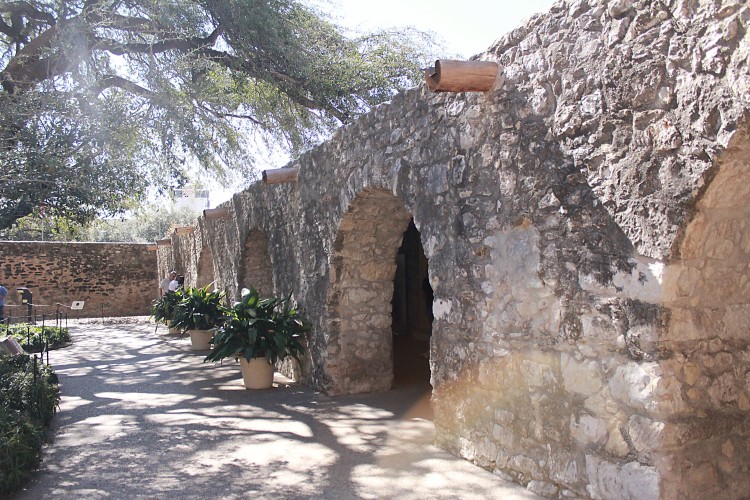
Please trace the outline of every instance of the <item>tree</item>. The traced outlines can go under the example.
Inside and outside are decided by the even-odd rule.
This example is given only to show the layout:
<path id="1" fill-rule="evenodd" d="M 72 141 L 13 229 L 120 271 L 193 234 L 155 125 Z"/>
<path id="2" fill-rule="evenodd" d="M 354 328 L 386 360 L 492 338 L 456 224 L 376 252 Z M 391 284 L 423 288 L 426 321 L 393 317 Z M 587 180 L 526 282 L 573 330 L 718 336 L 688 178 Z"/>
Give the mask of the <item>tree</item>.
<path id="1" fill-rule="evenodd" d="M 178 207 L 163 202 L 149 202 L 136 208 L 126 217 L 99 218 L 84 226 L 61 217 L 50 217 L 36 211 L 32 214 L 18 220 L 13 227 L 0 231 L 0 240 L 15 241 L 48 241 L 135 242 L 141 243 L 152 242 L 167 235 L 177 227 L 193 224 L 202 212 L 189 206 Z"/>
<path id="2" fill-rule="evenodd" d="M 165 188 L 186 183 L 188 166 L 197 165 L 221 179 L 230 170 L 248 173 L 252 166 L 252 150 L 248 145 L 248 133 L 282 145 L 295 155 L 328 135 L 332 129 L 416 82 L 427 59 L 428 37 L 412 31 L 381 32 L 350 38 L 310 7 L 297 0 L 32 0 L 0 2 L 0 105 L 4 111 L 0 121 L 0 230 L 40 208 L 50 214 L 83 223 L 102 213 L 116 213 L 131 206 L 150 184 Z"/>
<path id="3" fill-rule="evenodd" d="M 179 208 L 169 207 L 156 203 L 151 203 L 138 209 L 129 219 L 105 219 L 97 220 L 83 232 L 79 239 L 87 241 L 110 242 L 136 242 L 140 243 L 151 242 L 164 237 L 176 227 L 192 225 L 201 213 L 193 208 L 187 206 Z"/>
<path id="4" fill-rule="evenodd" d="M 82 225 L 61 217 L 51 217 L 41 212 L 37 209 L 30 215 L 21 218 L 17 220 L 13 227 L 5 229 L 0 229 L 0 240 L 13 241 L 82 241 L 86 232 L 86 228 Z"/>

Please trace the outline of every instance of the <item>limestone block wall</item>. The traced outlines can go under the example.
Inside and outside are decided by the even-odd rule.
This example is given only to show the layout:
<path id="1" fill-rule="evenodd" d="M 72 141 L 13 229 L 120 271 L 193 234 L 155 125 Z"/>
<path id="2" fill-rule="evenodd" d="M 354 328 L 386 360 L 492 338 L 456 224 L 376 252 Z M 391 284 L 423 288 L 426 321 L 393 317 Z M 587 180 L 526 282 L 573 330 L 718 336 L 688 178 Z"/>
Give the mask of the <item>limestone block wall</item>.
<path id="1" fill-rule="evenodd" d="M 748 25 L 750 10 L 742 1 L 563 1 L 504 37 L 480 57 L 502 65 L 497 87 L 486 94 L 434 95 L 422 87 L 405 92 L 338 131 L 333 138 L 291 163 L 301 171 L 296 184 L 264 187 L 258 183 L 232 198 L 227 219 L 198 221 L 194 236 L 173 236 L 172 254 L 159 260 L 183 263 L 196 276 L 201 253 L 211 249 L 217 285 L 234 295 L 247 284 L 279 294 L 292 293 L 314 325 L 305 360 L 292 374 L 303 382 L 333 395 L 388 389 L 394 377 L 390 311 L 397 252 L 410 218 L 419 231 L 434 294 L 430 362 L 437 442 L 450 451 L 547 496 L 607 498 L 743 498 L 750 495 L 750 448 L 747 209 L 747 111 L 750 100 Z"/>
<path id="2" fill-rule="evenodd" d="M 158 296 L 157 260 L 155 246 L 143 244 L 108 243 L 4 242 L 0 243 L 0 283 L 9 290 L 7 305 L 21 305 L 16 292 L 16 287 L 27 287 L 32 291 L 36 314 L 54 314 L 58 309 L 75 317 L 148 315 L 152 300 Z M 64 307 L 81 300 L 85 302 L 83 310 L 72 311 Z M 21 308 L 11 308 L 5 312 L 15 316 L 21 314 Z"/>

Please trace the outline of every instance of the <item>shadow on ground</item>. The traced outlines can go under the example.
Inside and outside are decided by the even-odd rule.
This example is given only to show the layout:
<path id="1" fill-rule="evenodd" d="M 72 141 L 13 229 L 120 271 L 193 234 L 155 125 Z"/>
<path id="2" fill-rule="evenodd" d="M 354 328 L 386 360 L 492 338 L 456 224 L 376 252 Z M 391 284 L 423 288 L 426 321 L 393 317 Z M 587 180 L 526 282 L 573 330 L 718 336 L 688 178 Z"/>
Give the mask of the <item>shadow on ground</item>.
<path id="1" fill-rule="evenodd" d="M 330 398 L 276 375 L 274 389 L 250 392 L 243 388 L 238 366 L 233 362 L 217 365 L 203 363 L 204 352 L 190 351 L 188 339 L 167 335 L 164 327 L 155 332 L 154 324 L 132 324 L 85 324 L 71 327 L 73 342 L 68 348 L 50 353 L 50 360 L 60 377 L 63 400 L 53 423 L 54 441 L 46 448 L 43 467 L 30 484 L 13 498 L 103 498 L 174 497 L 237 498 L 248 496 L 291 498 L 534 498 L 529 492 L 434 447 L 428 387 L 413 385 L 382 394 Z"/>

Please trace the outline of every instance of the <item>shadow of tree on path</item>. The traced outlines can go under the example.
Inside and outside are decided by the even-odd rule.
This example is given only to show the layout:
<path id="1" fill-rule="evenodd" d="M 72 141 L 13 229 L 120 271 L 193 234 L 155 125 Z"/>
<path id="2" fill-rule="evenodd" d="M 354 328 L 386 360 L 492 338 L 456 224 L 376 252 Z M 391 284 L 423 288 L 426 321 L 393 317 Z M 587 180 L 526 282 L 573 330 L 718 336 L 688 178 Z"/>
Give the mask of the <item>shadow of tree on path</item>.
<path id="1" fill-rule="evenodd" d="M 250 392 L 243 387 L 238 366 L 232 362 L 219 365 L 203 363 L 204 353 L 189 350 L 189 339 L 156 333 L 151 323 L 116 325 L 85 325 L 71 328 L 73 342 L 68 348 L 51 353 L 50 360 L 61 379 L 62 406 L 53 423 L 54 440 L 45 450 L 44 464 L 38 476 L 15 497 L 26 499 L 55 496 L 98 498 L 114 496 L 122 498 L 163 497 L 241 498 L 249 494 L 288 498 L 346 498 L 421 497 L 441 498 L 472 497 L 532 498 L 531 493 L 433 447 L 433 422 L 413 416 L 412 406 L 425 396 L 425 387 L 406 388 L 382 394 L 348 396 L 332 398 L 276 375 L 274 389 Z"/>

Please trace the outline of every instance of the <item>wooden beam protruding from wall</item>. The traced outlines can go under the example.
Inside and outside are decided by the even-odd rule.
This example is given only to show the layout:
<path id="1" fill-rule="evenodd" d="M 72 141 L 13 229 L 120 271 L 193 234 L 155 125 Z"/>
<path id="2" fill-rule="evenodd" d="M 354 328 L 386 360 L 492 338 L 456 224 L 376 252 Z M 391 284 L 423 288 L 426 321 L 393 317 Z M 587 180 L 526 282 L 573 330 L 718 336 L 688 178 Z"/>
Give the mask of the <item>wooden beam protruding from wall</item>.
<path id="1" fill-rule="evenodd" d="M 195 230 L 195 226 L 185 226 L 183 227 L 179 227 L 174 230 L 175 234 L 180 235 L 192 234 Z"/>
<path id="2" fill-rule="evenodd" d="M 297 182 L 299 169 L 295 167 L 284 168 L 264 170 L 262 174 L 263 184 L 276 184 Z"/>
<path id="3" fill-rule="evenodd" d="M 224 219 L 228 217 L 229 211 L 229 207 L 219 207 L 212 209 L 203 209 L 203 215 L 205 219 Z"/>
<path id="4" fill-rule="evenodd" d="M 162 239 L 156 240 L 156 245 L 159 246 L 170 246 L 172 245 L 172 241 L 171 238 L 166 238 Z"/>
<path id="5" fill-rule="evenodd" d="M 499 68 L 497 63 L 489 61 L 468 61 L 446 60 L 436 60 L 434 68 L 427 68 L 426 73 L 426 82 L 429 89 L 434 92 L 458 92 L 487 91 L 491 90 L 495 83 Z"/>

